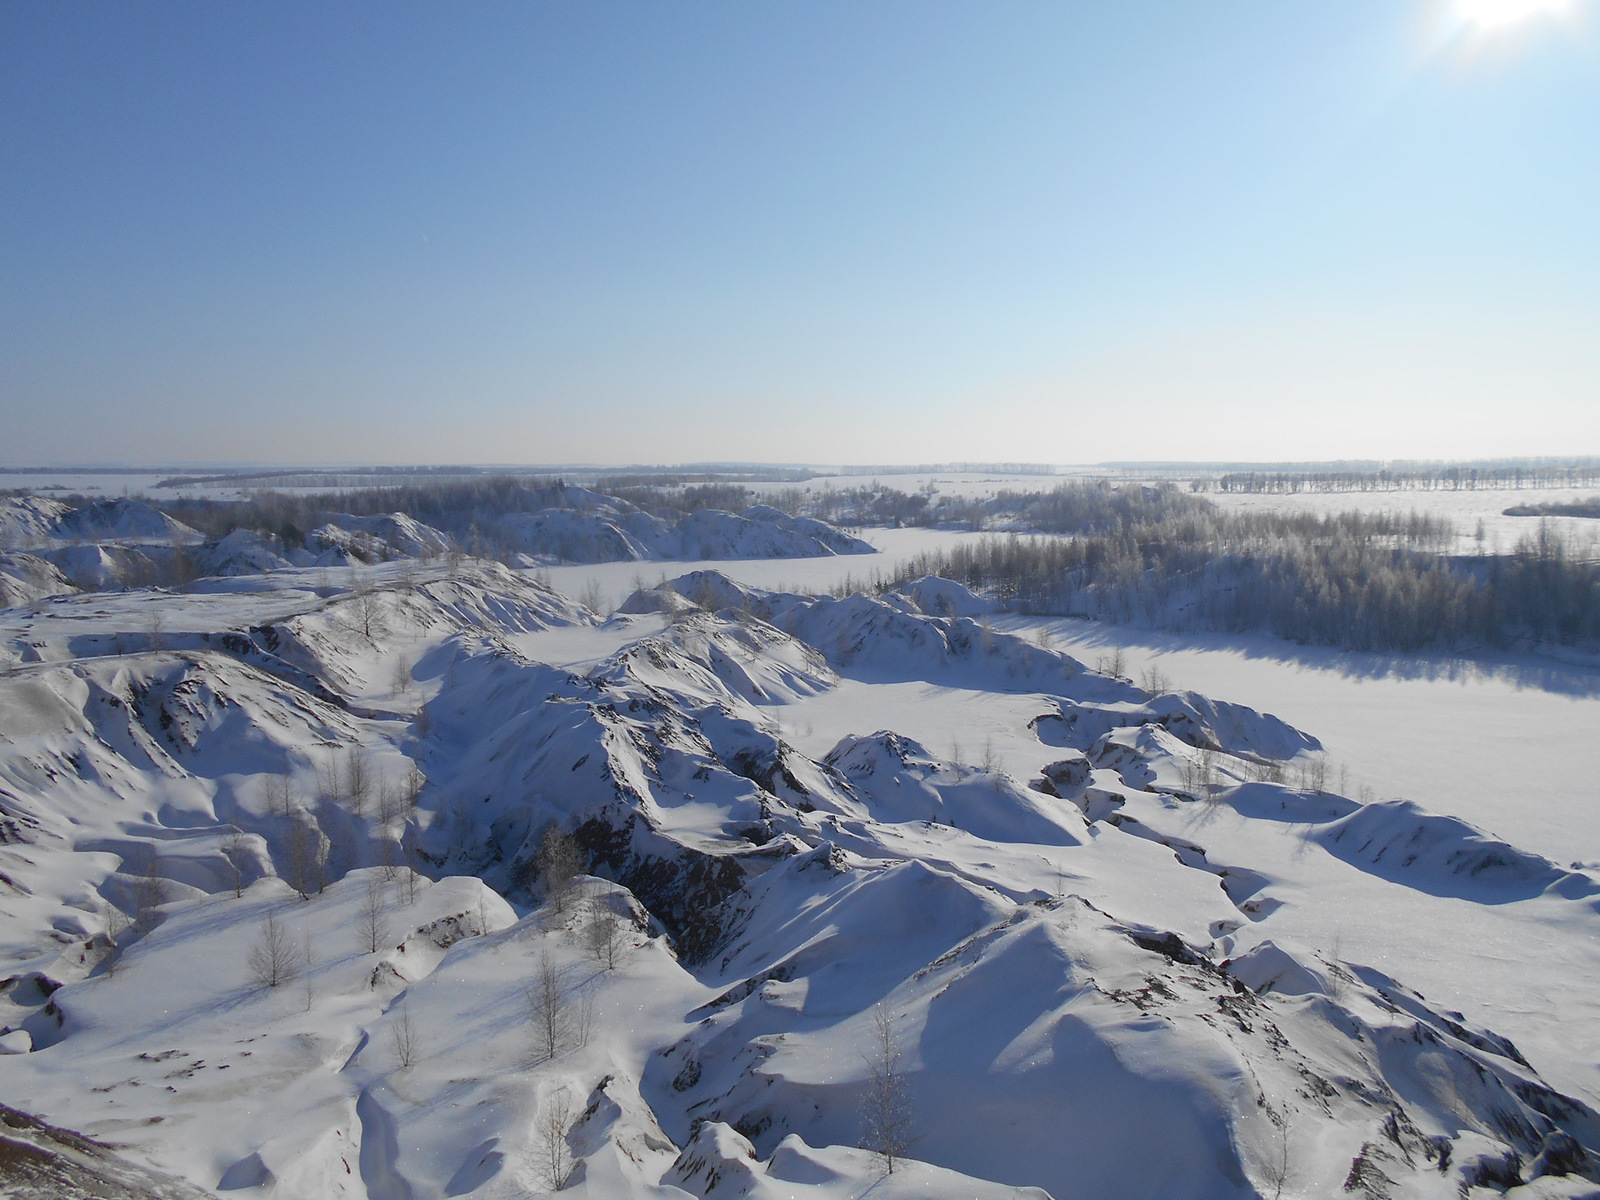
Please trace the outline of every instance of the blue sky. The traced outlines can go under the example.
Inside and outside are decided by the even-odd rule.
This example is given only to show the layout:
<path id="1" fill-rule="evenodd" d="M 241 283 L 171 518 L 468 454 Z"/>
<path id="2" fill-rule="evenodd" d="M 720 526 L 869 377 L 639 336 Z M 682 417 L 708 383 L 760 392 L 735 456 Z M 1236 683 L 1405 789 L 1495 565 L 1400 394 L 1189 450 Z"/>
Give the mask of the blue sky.
<path id="1" fill-rule="evenodd" d="M 343 461 L 565 462 L 1258 459 L 1600 453 L 1600 20 L 1590 0 L 1492 28 L 1462 19 L 1464 0 L 1338 0 L 1004 4 L 911 3 L 48 5 L 0 0 L 0 462 Z"/>

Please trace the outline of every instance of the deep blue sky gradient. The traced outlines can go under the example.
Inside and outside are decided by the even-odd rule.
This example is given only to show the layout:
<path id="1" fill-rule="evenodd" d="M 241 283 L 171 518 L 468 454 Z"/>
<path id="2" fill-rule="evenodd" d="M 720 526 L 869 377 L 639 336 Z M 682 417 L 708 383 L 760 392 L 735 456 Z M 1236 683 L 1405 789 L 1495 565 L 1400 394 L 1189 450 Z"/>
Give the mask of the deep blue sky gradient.
<path id="1" fill-rule="evenodd" d="M 0 461 L 930 461 L 1600 453 L 1600 41 L 1592 1 L 1487 38 L 1460 24 L 1447 0 L 1135 0 L 1129 3 L 276 4 L 42 4 L 0 1 Z"/>

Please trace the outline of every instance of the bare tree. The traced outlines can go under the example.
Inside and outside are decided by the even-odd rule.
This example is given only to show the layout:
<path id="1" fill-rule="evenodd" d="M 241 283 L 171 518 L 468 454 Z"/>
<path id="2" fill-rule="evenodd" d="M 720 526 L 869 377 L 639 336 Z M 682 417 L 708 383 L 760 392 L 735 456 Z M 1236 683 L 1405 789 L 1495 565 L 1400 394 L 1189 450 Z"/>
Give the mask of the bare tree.
<path id="1" fill-rule="evenodd" d="M 391 1043 L 397 1060 L 401 1068 L 409 1068 L 420 1058 L 421 1038 L 420 1031 L 410 1016 L 407 1003 L 402 1003 L 396 1016 L 390 1026 Z"/>
<path id="2" fill-rule="evenodd" d="M 246 960 L 250 982 L 260 987 L 275 988 L 299 978 L 301 971 L 301 957 L 284 925 L 270 909 L 261 923 L 256 941 L 248 948 Z"/>
<path id="3" fill-rule="evenodd" d="M 420 793 L 426 781 L 425 777 L 419 769 L 413 764 L 408 771 L 403 781 L 400 794 L 400 817 L 405 820 L 414 820 L 417 809 Z"/>
<path id="4" fill-rule="evenodd" d="M 289 815 L 296 803 L 292 783 L 288 775 L 267 775 L 264 787 L 266 805 L 269 816 L 284 817 Z"/>
<path id="5" fill-rule="evenodd" d="M 422 860 L 420 851 L 414 838 L 403 843 L 407 864 L 405 881 L 408 904 L 415 904 L 419 885 L 422 877 L 419 867 Z"/>
<path id="6" fill-rule="evenodd" d="M 991 774 L 999 768 L 999 759 L 994 747 L 992 737 L 985 738 L 980 764 L 982 771 L 986 774 Z"/>
<path id="7" fill-rule="evenodd" d="M 592 959 L 606 970 L 612 970 L 629 947 L 629 939 L 625 923 L 605 902 L 603 898 L 595 898 L 590 904 L 583 932 L 585 947 Z"/>
<path id="8" fill-rule="evenodd" d="M 1054 638 L 1052 632 L 1048 626 L 1040 626 L 1035 632 L 1034 639 L 1039 648 L 1049 651 L 1053 649 Z"/>
<path id="9" fill-rule="evenodd" d="M 1096 668 L 1097 672 L 1119 679 L 1124 679 L 1126 675 L 1126 658 L 1124 649 L 1120 646 L 1115 648 L 1113 653 L 1109 656 L 1100 656 L 1097 660 Z"/>
<path id="10" fill-rule="evenodd" d="M 322 834 L 311 814 L 298 814 L 291 819 L 288 832 L 287 847 L 291 877 L 289 881 L 304 898 L 322 890 L 325 853 Z"/>
<path id="11" fill-rule="evenodd" d="M 241 897 L 244 889 L 244 873 L 242 863 L 248 851 L 248 839 L 242 830 L 236 825 L 230 825 L 229 831 L 223 839 L 222 850 L 230 871 L 235 898 Z"/>
<path id="12" fill-rule="evenodd" d="M 556 913 L 564 912 L 573 896 L 574 882 L 581 868 L 577 847 L 571 836 L 552 823 L 543 834 L 537 856 L 537 862 L 547 901 Z"/>
<path id="13" fill-rule="evenodd" d="M 356 580 L 348 601 L 349 620 L 351 625 L 370 641 L 387 632 L 386 617 L 381 593 L 376 589 L 375 582 L 370 575 L 363 573 Z"/>
<path id="14" fill-rule="evenodd" d="M 909 1097 L 901 1065 L 902 1053 L 890 1013 L 880 1004 L 874 1008 L 871 1050 L 867 1059 L 867 1086 L 862 1100 L 861 1121 L 863 1147 L 874 1154 L 886 1175 L 892 1174 L 909 1144 L 912 1124 Z"/>
<path id="15" fill-rule="evenodd" d="M 396 792 L 387 775 L 380 772 L 377 777 L 376 795 L 377 809 L 377 816 L 380 826 L 386 829 L 402 817 L 402 800 Z"/>
<path id="16" fill-rule="evenodd" d="M 360 942 L 367 947 L 366 953 L 375 953 L 388 942 L 390 936 L 386 919 L 386 908 L 383 884 L 378 879 L 370 877 L 366 881 L 361 912 L 358 921 Z"/>
<path id="17" fill-rule="evenodd" d="M 312 972 L 313 956 L 310 938 L 308 933 L 302 943 L 300 961 L 301 974 L 303 989 L 302 995 L 304 1011 L 309 1012 L 313 1006 L 315 995 L 314 977 Z"/>
<path id="18" fill-rule="evenodd" d="M 403 696 L 409 693 L 412 682 L 412 671 L 411 666 L 402 655 L 396 659 L 392 670 L 391 679 L 392 692 L 396 696 Z"/>
<path id="19" fill-rule="evenodd" d="M 1141 686 L 1147 692 L 1153 695 L 1161 694 L 1167 692 L 1172 688 L 1170 680 L 1157 663 L 1150 663 L 1141 673 Z"/>
<path id="20" fill-rule="evenodd" d="M 160 860 L 152 850 L 145 868 L 135 884 L 135 899 L 136 907 L 134 923 L 140 933 L 149 933 L 159 922 L 159 907 L 167 900 L 167 882 L 160 869 Z"/>
<path id="21" fill-rule="evenodd" d="M 1257 782 L 1277 784 L 1284 784 L 1286 777 L 1284 766 L 1280 761 L 1272 759 L 1265 759 L 1256 763 L 1251 773 L 1253 778 Z"/>
<path id="22" fill-rule="evenodd" d="M 547 949 L 541 949 L 535 964 L 533 977 L 523 988 L 532 1037 L 534 1058 L 538 1062 L 550 1061 L 571 1049 L 586 1044 L 593 1020 L 593 996 L 588 990 L 572 988 L 568 983 L 567 972 L 556 963 Z"/>
<path id="23" fill-rule="evenodd" d="M 398 867 L 399 849 L 396 843 L 385 828 L 380 835 L 378 843 L 379 866 L 385 883 L 393 883 L 398 875 Z"/>
<path id="24" fill-rule="evenodd" d="M 120 963 L 120 941 L 132 926 L 127 915 L 119 908 L 113 905 L 108 907 L 106 925 L 106 936 L 108 944 L 107 954 L 104 960 L 107 978 L 114 977 Z"/>
<path id="25" fill-rule="evenodd" d="M 344 797 L 344 776 L 338 747 L 329 743 L 326 758 L 317 765 L 317 786 L 321 796 L 329 802 L 336 805 L 341 804 Z"/>
<path id="26" fill-rule="evenodd" d="M 1200 748 L 1192 758 L 1184 758 L 1181 765 L 1182 783 L 1187 792 L 1204 803 L 1208 811 L 1215 809 L 1220 800 L 1222 787 L 1219 782 L 1214 753 L 1210 749 Z"/>
<path id="27" fill-rule="evenodd" d="M 606 598 L 604 590 L 598 578 L 590 577 L 582 588 L 577 597 L 580 604 L 597 615 L 611 615 L 602 611 L 606 606 Z"/>
<path id="28" fill-rule="evenodd" d="M 536 1060 L 547 1061 L 555 1058 L 564 1048 L 566 1040 L 566 990 L 562 972 L 546 950 L 542 950 L 535 965 L 534 977 L 524 988 Z"/>
<path id="29" fill-rule="evenodd" d="M 386 775 L 380 773 L 377 778 L 376 798 L 378 826 L 378 854 L 384 882 L 393 882 L 396 876 L 399 849 L 392 837 L 392 828 L 401 818 L 403 810 L 402 801 Z"/>
<path id="30" fill-rule="evenodd" d="M 1318 754 L 1310 757 L 1300 768 L 1300 790 L 1320 795 L 1325 792 L 1327 779 L 1327 759 L 1325 754 Z"/>
<path id="31" fill-rule="evenodd" d="M 345 758 L 343 774 L 344 790 L 350 812 L 357 817 L 364 817 L 372 793 L 374 782 L 374 773 L 370 754 L 364 747 L 356 746 L 349 751 Z"/>
<path id="32" fill-rule="evenodd" d="M 1347 984 L 1353 981 L 1342 959 L 1342 935 L 1336 934 L 1324 958 L 1328 969 L 1326 973 L 1326 994 L 1336 1002 L 1343 1002 L 1347 992 Z"/>
<path id="33" fill-rule="evenodd" d="M 569 1138 L 574 1121 L 573 1106 L 566 1086 L 558 1087 L 546 1105 L 538 1125 L 538 1155 L 537 1164 L 540 1182 L 545 1191 L 561 1191 L 571 1179 L 574 1164 Z"/>
<path id="34" fill-rule="evenodd" d="M 1274 1130 L 1263 1166 L 1263 1173 L 1266 1184 L 1271 1187 L 1273 1200 L 1281 1200 L 1285 1190 L 1293 1185 L 1299 1173 L 1292 1152 L 1292 1125 L 1290 1111 L 1287 1106 L 1280 1112 L 1268 1105 L 1266 1111 Z"/>

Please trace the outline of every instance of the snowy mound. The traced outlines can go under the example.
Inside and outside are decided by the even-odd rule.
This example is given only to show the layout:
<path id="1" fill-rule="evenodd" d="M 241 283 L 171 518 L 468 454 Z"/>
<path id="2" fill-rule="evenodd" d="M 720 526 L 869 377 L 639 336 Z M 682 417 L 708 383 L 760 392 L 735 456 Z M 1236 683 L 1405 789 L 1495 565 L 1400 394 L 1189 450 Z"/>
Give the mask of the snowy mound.
<path id="1" fill-rule="evenodd" d="M 56 538 L 92 541 L 194 543 L 202 540 L 200 534 L 149 505 L 137 500 L 120 498 L 96 501 L 62 515 L 53 534 Z"/>
<path id="2" fill-rule="evenodd" d="M 770 506 L 756 505 L 742 510 L 740 516 L 747 520 L 771 526 L 790 534 L 815 540 L 836 554 L 861 554 L 874 552 L 873 546 L 863 540 L 846 534 L 827 522 L 812 518 L 792 517 Z"/>
<path id="3" fill-rule="evenodd" d="M 1472 897 L 1532 896 L 1554 887 L 1569 896 L 1590 895 L 1600 889 L 1585 877 L 1559 868 L 1548 860 L 1488 836 L 1457 818 L 1426 813 L 1409 801 L 1399 800 L 1362 806 L 1348 816 L 1320 827 L 1316 837 L 1330 852 L 1368 870 L 1435 894 Z"/>
<path id="4" fill-rule="evenodd" d="M 15 552 L 0 552 L 0 609 L 29 604 L 46 597 L 71 593 L 78 589 L 55 564 L 34 555 Z"/>
<path id="5" fill-rule="evenodd" d="M 998 606 L 991 600 L 975 595 L 959 583 L 936 576 L 924 576 L 900 588 L 900 593 L 916 605 L 920 611 L 929 615 L 955 617 L 976 617 L 997 611 Z"/>
<path id="6" fill-rule="evenodd" d="M 682 612 L 688 604 L 711 611 L 736 610 L 757 617 L 820 651 L 835 670 L 873 673 L 882 677 L 965 679 L 1001 690 L 1035 689 L 1054 693 L 1070 688 L 1085 669 L 1076 660 L 965 617 L 935 617 L 924 614 L 902 597 L 879 599 L 859 594 L 838 598 L 796 595 L 746 587 L 711 569 L 687 573 L 656 587 L 633 593 L 618 610 L 627 613 Z"/>
<path id="7" fill-rule="evenodd" d="M 644 541 L 619 526 L 620 515 L 604 515 L 556 509 L 537 513 L 508 514 L 499 520 L 499 532 L 512 546 L 536 558 L 578 563 L 639 560 L 653 557 Z M 656 519 L 638 513 L 648 537 L 656 536 Z"/>
<path id="8" fill-rule="evenodd" d="M 178 552 L 173 547 L 158 543 L 107 543 L 76 543 L 41 551 L 74 585 L 91 591 L 124 586 L 141 586 L 150 583 L 159 575 L 164 575 Z"/>
<path id="9" fill-rule="evenodd" d="M 167 1172 L 202 1190 L 297 1197 L 564 1194 L 598 1197 L 1253 1197 L 1282 1195 L 1587 1195 L 1600 1173 L 1600 1121 L 1590 1093 L 1550 1082 L 1565 1065 L 1546 1026 L 1499 1008 L 1537 1043 L 1485 1029 L 1470 972 L 1454 977 L 1448 1011 L 1385 972 L 1406 953 L 1383 952 L 1384 972 L 1286 935 L 1285 916 L 1336 904 L 1372 942 L 1412 923 L 1449 946 L 1539 936 L 1552 979 L 1581 974 L 1596 931 L 1593 879 L 1415 805 L 1356 801 L 1287 780 L 1318 743 L 1275 718 L 1191 693 L 1150 695 L 961 614 L 962 595 L 930 581 L 897 597 L 821 598 L 748 588 L 703 571 L 633 598 L 653 617 L 607 622 L 525 574 L 487 563 L 424 566 L 410 560 L 351 571 L 274 571 L 189 594 L 73 595 L 3 618 L 8 671 L 0 684 L 0 1091 L 52 1124 L 115 1144 L 136 1170 Z M 956 689 L 979 697 L 1034 751 L 1038 782 L 942 758 L 904 733 L 858 725 L 817 758 L 830 711 L 858 719 L 886 695 L 928 701 Z"/>
<path id="10" fill-rule="evenodd" d="M 32 547 L 56 536 L 62 521 L 72 510 L 68 505 L 53 499 L 29 495 L 0 496 L 0 548 L 20 547 L 25 548 Z"/>
<path id="11" fill-rule="evenodd" d="M 446 534 L 401 512 L 362 517 L 340 514 L 334 515 L 329 523 L 342 530 L 366 534 L 375 539 L 384 548 L 383 558 L 399 557 L 428 558 L 445 554 L 452 548 L 452 542 Z"/>
<path id="12" fill-rule="evenodd" d="M 823 762 L 843 775 L 859 794 L 866 797 L 873 819 L 888 822 L 923 821 L 953 826 L 990 841 L 1031 843 L 1042 845 L 1076 845 L 1083 824 L 1076 810 L 1024 788 L 1002 774 L 935 761 L 919 743 L 882 730 L 870 737 L 847 737 L 831 750 Z"/>
<path id="13" fill-rule="evenodd" d="M 788 703 L 823 692 L 837 684 L 837 676 L 819 651 L 750 615 L 736 610 L 723 616 L 697 612 L 669 626 L 660 637 L 716 677 L 724 689 L 755 704 Z"/>
<path id="14" fill-rule="evenodd" d="M 504 515 L 499 522 L 500 531 L 518 549 L 537 558 L 578 563 L 638 560 L 714 560 L 760 558 L 798 558 L 875 552 L 872 546 L 817 520 L 791 517 L 762 505 L 740 514 L 701 509 L 670 523 L 618 499 L 585 493 L 576 507 Z"/>
<path id="15" fill-rule="evenodd" d="M 203 549 L 199 556 L 204 574 L 219 577 L 227 577 L 256 574 L 288 567 L 292 564 L 256 531 L 238 529 Z"/>
<path id="16" fill-rule="evenodd" d="M 1192 692 L 1162 694 L 1144 699 L 1101 701 L 1061 699 L 1048 711 L 1030 722 L 1038 738 L 1049 745 L 1103 753 L 1102 743 L 1114 731 L 1150 726 L 1166 731 L 1176 739 L 1195 748 L 1222 751 L 1235 756 L 1266 760 L 1286 760 L 1322 749 L 1319 741 L 1277 718 L 1237 704 L 1216 701 Z"/>

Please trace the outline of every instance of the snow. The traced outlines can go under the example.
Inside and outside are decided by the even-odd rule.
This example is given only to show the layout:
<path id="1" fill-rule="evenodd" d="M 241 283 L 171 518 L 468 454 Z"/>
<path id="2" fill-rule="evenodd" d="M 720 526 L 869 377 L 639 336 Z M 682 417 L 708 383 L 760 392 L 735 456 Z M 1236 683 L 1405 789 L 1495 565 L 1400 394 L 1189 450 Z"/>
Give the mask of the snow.
<path id="1" fill-rule="evenodd" d="M 1207 492 L 1204 496 L 1225 510 L 1328 514 L 1351 511 L 1406 514 L 1417 512 L 1447 519 L 1454 525 L 1456 537 L 1454 553 L 1468 555 L 1480 552 L 1509 553 L 1521 539 L 1536 537 L 1541 519 L 1504 514 L 1509 507 L 1547 503 L 1569 504 L 1593 497 L 1592 488 L 1527 488 L 1523 489 L 1423 490 L 1360 492 L 1242 493 Z M 1600 557 L 1600 521 L 1571 517 L 1547 517 L 1550 527 L 1566 537 L 1584 558 Z M 1477 540 L 1479 522 L 1483 528 L 1483 541 Z"/>
<path id="2" fill-rule="evenodd" d="M 575 507 L 552 508 L 533 513 L 511 513 L 499 519 L 500 532 L 516 546 L 541 561 L 588 563 L 647 560 L 675 560 L 776 559 L 871 553 L 873 547 L 820 521 L 789 516 L 769 506 L 757 505 L 739 514 L 701 509 L 670 522 L 640 510 L 626 501 L 570 487 L 564 500 Z"/>
<path id="3" fill-rule="evenodd" d="M 625 564 L 523 571 L 473 561 L 289 568 L 207 580 L 194 591 L 64 596 L 0 614 L 0 1049 L 0 1092 L 50 1122 L 115 1144 L 133 1165 L 246 1197 L 508 1197 L 550 1191 L 551 1149 L 571 1167 L 566 1193 L 593 1197 L 1261 1196 L 1328 1194 L 1452 1197 L 1501 1176 L 1517 1197 L 1587 1194 L 1600 1150 L 1600 874 L 1579 779 L 1595 765 L 1589 668 L 1561 666 L 1564 691 L 1528 686 L 1530 663 L 1405 678 L 1371 660 L 1009 617 L 944 581 L 922 580 L 882 599 L 814 595 L 849 569 L 834 558 L 681 565 L 666 589 Z M 879 1020 L 898 1049 L 912 1135 L 892 1176 L 859 1142 Z M 552 824 L 574 836 L 585 870 L 569 893 L 541 881 L 539 848 Z M 1183 686 L 1154 692 L 1090 669 L 1115 644 Z M 270 918 L 287 939 L 292 979 L 268 987 L 250 964 Z M 549 1044 L 537 1038 L 529 987 L 547 977 L 563 1003 Z M 892 562 L 930 543 L 916 531 L 876 531 Z M 633 600 L 607 620 L 569 597 L 583 591 Z M 593 951 L 605 921 L 621 935 L 614 964 Z M 417 805 L 393 807 L 411 777 Z"/>

